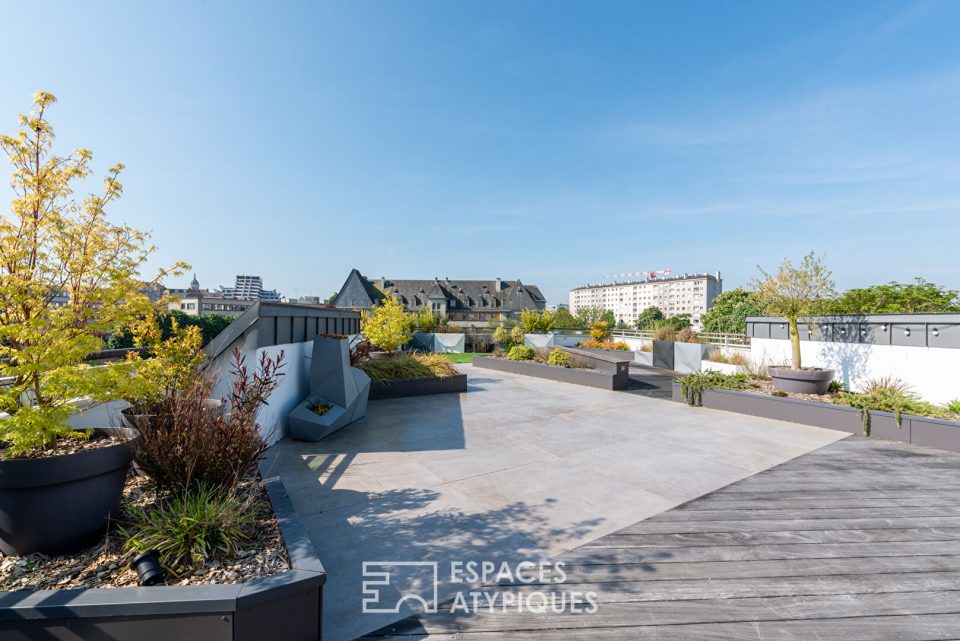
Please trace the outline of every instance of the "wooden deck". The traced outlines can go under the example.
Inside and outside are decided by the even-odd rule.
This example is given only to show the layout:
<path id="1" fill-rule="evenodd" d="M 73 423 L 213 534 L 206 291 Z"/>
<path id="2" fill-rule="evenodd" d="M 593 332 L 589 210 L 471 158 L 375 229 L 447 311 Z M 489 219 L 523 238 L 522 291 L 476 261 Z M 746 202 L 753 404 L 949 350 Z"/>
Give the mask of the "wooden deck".
<path id="1" fill-rule="evenodd" d="M 408 619 L 366 638 L 401 640 L 466 641 L 588 640 L 629 641 L 640 639 L 705 641 L 723 639 L 912 641 L 960 638 L 960 455 L 908 445 L 850 437 L 607 536 L 565 555 L 569 578 L 560 590 L 597 592 L 600 609 L 594 614 L 538 614 L 506 612 L 451 615 L 443 605 L 438 613 Z M 499 585 L 496 590 L 520 592 L 555 589 L 548 586 Z"/>

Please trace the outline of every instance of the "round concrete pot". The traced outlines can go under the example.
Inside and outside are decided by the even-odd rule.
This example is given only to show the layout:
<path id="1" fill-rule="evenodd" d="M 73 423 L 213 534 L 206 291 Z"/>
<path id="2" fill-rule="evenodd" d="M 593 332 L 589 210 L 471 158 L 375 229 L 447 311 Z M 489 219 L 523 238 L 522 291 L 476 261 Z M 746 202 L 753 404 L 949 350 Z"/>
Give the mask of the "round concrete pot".
<path id="1" fill-rule="evenodd" d="M 124 485 L 131 462 L 137 431 L 129 428 L 104 428 L 97 431 L 105 434 L 123 436 L 127 442 L 65 455 L 0 461 L 0 550 L 6 555 L 20 556 L 36 552 L 53 555 L 77 551 L 98 542 L 107 529 L 110 518 L 117 514 Z"/>
<path id="2" fill-rule="evenodd" d="M 829 369 L 794 369 L 787 367 L 779 367 L 769 366 L 768 372 L 776 389 L 783 392 L 805 394 L 824 394 L 828 392 L 830 382 L 834 379 L 835 370 Z"/>

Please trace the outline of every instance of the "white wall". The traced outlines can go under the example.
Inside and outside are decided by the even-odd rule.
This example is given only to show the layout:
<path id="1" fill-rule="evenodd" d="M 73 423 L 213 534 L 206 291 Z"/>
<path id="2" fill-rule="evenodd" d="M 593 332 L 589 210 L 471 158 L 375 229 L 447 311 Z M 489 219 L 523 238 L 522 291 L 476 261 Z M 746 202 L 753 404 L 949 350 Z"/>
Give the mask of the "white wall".
<path id="1" fill-rule="evenodd" d="M 614 341 L 621 341 L 627 344 L 632 351 L 642 351 L 642 346 L 645 344 L 651 344 L 651 341 L 650 341 L 635 337 L 627 337 L 615 336 Z"/>
<path id="2" fill-rule="evenodd" d="M 863 384 L 872 379 L 888 376 L 896 377 L 907 383 L 925 400 L 936 403 L 943 403 L 960 397 L 960 350 L 955 349 L 812 341 L 801 341 L 802 364 L 806 367 L 822 367 L 836 370 L 835 378 L 854 391 L 860 390 Z M 751 358 L 753 362 L 768 365 L 789 363 L 791 359 L 790 340 L 751 338 Z"/>
<path id="3" fill-rule="evenodd" d="M 290 411 L 306 398 L 309 392 L 310 359 L 313 345 L 312 341 L 286 344 L 254 349 L 244 349 L 248 372 L 254 372 L 262 352 L 275 359 L 283 350 L 285 366 L 283 369 L 284 375 L 277 388 L 270 397 L 267 406 L 261 408 L 258 417 L 261 433 L 269 444 L 273 444 L 287 435 L 287 417 Z M 213 391 L 212 396 L 217 399 L 226 396 L 233 381 L 231 373 L 232 351 L 226 351 L 213 365 L 219 372 L 218 382 Z"/>

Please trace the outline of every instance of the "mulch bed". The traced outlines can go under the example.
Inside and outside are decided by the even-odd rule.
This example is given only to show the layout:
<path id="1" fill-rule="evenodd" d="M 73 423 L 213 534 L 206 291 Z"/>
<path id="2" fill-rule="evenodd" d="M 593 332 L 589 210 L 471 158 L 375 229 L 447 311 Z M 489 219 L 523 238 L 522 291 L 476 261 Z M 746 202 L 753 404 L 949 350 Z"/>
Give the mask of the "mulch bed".
<path id="1" fill-rule="evenodd" d="M 122 536 L 114 527 L 98 545 L 71 555 L 51 557 L 40 554 L 17 557 L 0 556 L 0 591 L 78 588 L 111 588 L 137 585 L 137 574 L 127 566 L 133 555 L 124 553 Z M 168 578 L 166 585 L 227 584 L 241 582 L 286 571 L 290 565 L 279 527 L 262 484 L 258 478 L 247 482 L 246 490 L 256 493 L 261 507 L 254 526 L 249 532 L 249 538 L 233 559 L 213 559 L 181 576 Z M 157 497 L 152 483 L 144 477 L 131 473 L 124 489 L 122 504 L 146 506 L 156 501 Z"/>

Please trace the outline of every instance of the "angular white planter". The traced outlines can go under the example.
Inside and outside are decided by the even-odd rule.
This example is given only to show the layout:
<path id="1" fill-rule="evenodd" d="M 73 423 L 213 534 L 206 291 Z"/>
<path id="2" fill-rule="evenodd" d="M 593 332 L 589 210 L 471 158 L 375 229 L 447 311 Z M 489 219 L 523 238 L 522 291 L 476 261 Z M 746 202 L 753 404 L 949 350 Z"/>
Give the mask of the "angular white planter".
<path id="1" fill-rule="evenodd" d="M 707 344 L 674 342 L 674 365 L 673 369 L 678 372 L 685 373 L 697 372 L 701 370 L 703 360 L 708 348 Z"/>
<path id="2" fill-rule="evenodd" d="M 652 367 L 653 365 L 653 352 L 634 351 L 634 361 L 642 365 Z"/>
<path id="3" fill-rule="evenodd" d="M 414 335 L 414 341 L 418 347 L 437 353 L 465 353 L 465 334 L 461 333 L 428 333 L 416 332 Z"/>

